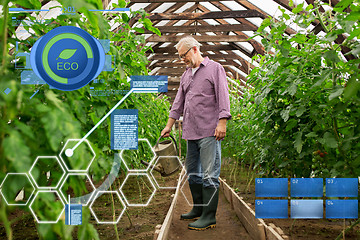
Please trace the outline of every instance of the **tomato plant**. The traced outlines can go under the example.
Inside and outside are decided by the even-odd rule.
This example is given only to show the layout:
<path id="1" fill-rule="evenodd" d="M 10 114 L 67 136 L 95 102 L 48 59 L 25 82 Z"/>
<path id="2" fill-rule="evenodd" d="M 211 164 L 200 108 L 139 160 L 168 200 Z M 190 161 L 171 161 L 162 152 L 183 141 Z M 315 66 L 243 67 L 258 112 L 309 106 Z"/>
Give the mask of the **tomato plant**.
<path id="1" fill-rule="evenodd" d="M 236 99 L 233 95 L 233 102 L 232 114 L 239 117 L 229 122 L 228 130 L 229 134 L 225 146 L 229 150 L 238 158 L 247 163 L 254 161 L 254 168 L 260 169 L 262 174 L 266 176 L 301 177 L 317 176 L 322 177 L 352 177 L 360 175 L 360 146 L 359 142 L 360 130 L 358 123 L 359 116 L 360 85 L 359 54 L 360 44 L 358 40 L 360 31 L 358 14 L 360 10 L 359 1 L 341 1 L 333 10 L 322 13 L 319 10 L 320 5 L 308 5 L 305 10 L 301 3 L 294 9 L 290 15 L 283 12 L 279 22 L 270 17 L 264 20 L 258 30 L 267 53 L 263 56 L 256 56 L 260 63 L 259 67 L 253 69 L 248 78 L 254 89 L 248 90 L 243 99 Z M 311 23 L 316 20 L 319 22 L 325 31 L 324 35 L 313 33 Z M 298 24 L 300 30 L 295 34 L 289 35 L 284 32 L 290 23 Z M 346 59 L 341 50 L 348 47 L 355 58 Z M 340 44 L 333 41 L 341 34 L 349 37 Z M 352 11 L 342 11 L 349 6 Z"/>
<path id="2" fill-rule="evenodd" d="M 3 9 L 0 21 L 1 59 L 0 76 L 1 74 L 0 90 L 11 89 L 9 94 L 0 94 L 0 113 L 1 117 L 0 126 L 0 178 L 2 182 L 7 172 L 27 172 L 37 156 L 58 155 L 67 139 L 76 138 L 81 138 L 123 97 L 123 93 L 106 96 L 92 96 L 89 86 L 104 90 L 128 90 L 130 86 L 126 79 L 132 75 L 148 74 L 146 66 L 148 62 L 144 52 L 152 49 L 145 44 L 144 35 L 139 34 L 146 29 L 160 34 L 159 30 L 153 27 L 151 22 L 146 17 L 147 13 L 143 10 L 119 15 L 105 15 L 95 12 L 90 12 L 89 9 L 102 9 L 102 2 L 97 0 L 59 1 L 63 9 L 70 7 L 76 11 L 76 15 L 61 15 L 51 19 L 49 24 L 41 23 L 23 27 L 31 33 L 27 39 L 19 39 L 16 33 L 17 26 L 13 26 L 11 17 L 8 11 L 8 7 L 21 7 L 29 9 L 41 9 L 41 2 L 31 0 L 27 1 L 21 0 L 10 3 L 3 0 Z M 115 56 L 114 71 L 101 73 L 98 78 L 103 80 L 102 84 L 92 82 L 87 86 L 75 91 L 65 92 L 50 88 L 46 85 L 21 85 L 20 76 L 20 71 L 15 69 L 14 64 L 16 42 L 19 42 L 19 51 L 28 52 L 37 39 L 56 27 L 66 25 L 77 26 L 85 30 L 96 38 L 111 40 L 111 46 L 109 54 Z M 119 107 L 126 108 L 139 108 L 139 138 L 148 138 L 150 142 L 154 144 L 166 120 L 169 107 L 166 97 L 157 98 L 156 94 L 147 94 L 137 95 L 133 94 Z M 109 173 L 103 169 L 108 170 L 112 163 L 113 156 L 117 151 L 110 150 L 110 117 L 90 135 L 88 139 L 94 149 L 97 157 L 91 167 L 95 180 L 99 180 Z M 71 239 L 74 226 L 65 226 L 62 220 L 55 224 L 37 224 L 39 237 L 45 239 Z M 78 227 L 78 239 L 100 239 L 93 225 L 89 223 L 90 215 L 88 208 L 84 208 L 83 215 L 83 224 Z M 8 238 L 12 236 L 11 223 L 8 219 L 8 214 L 16 209 L 6 205 L 4 201 L 0 201 L 0 219 L 4 224 Z M 25 13 L 18 13 L 17 20 L 36 20 L 40 12 L 33 15 Z M 120 0 L 111 7 L 123 8 L 128 4 L 124 0 Z M 85 183 L 73 186 L 75 193 L 81 194 Z M 111 31 L 110 21 L 117 23 L 119 27 L 115 33 Z M 134 17 L 138 17 L 132 26 L 130 22 Z M 88 162 L 83 156 L 79 161 Z M 38 89 L 38 93 L 34 97 L 30 98 Z M 24 207 L 25 212 L 30 209 Z"/>

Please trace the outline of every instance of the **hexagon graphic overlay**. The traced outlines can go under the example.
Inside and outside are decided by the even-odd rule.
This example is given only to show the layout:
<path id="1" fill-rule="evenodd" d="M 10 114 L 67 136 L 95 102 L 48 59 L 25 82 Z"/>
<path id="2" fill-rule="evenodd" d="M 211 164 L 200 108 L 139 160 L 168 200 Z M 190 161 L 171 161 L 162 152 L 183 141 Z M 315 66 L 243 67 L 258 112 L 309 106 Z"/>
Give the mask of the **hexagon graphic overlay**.
<path id="1" fill-rule="evenodd" d="M 29 174 L 38 189 L 42 189 L 57 188 L 60 184 L 62 179 L 65 175 L 65 170 L 61 163 L 57 157 L 58 156 L 38 156 L 29 170 Z"/>
<path id="2" fill-rule="evenodd" d="M 120 157 L 125 166 L 129 173 L 130 172 L 145 172 L 149 170 L 151 166 L 150 166 L 154 161 L 156 157 L 156 155 L 148 140 L 149 139 L 138 139 L 138 150 L 122 150 L 120 153 Z M 147 166 L 142 163 L 143 162 L 148 165 Z"/>
<path id="3" fill-rule="evenodd" d="M 31 202 L 29 206 L 31 212 L 36 220 L 38 224 L 53 224 L 58 222 L 65 209 L 65 205 L 59 194 L 56 190 L 39 190 L 36 194 L 34 198 Z"/>
<path id="4" fill-rule="evenodd" d="M 68 197 L 70 194 L 71 200 L 71 204 L 82 204 L 83 206 L 87 206 L 95 192 L 96 189 L 87 173 L 68 173 L 66 176 L 59 189 L 60 193 L 65 201 L 67 205 L 68 203 Z M 79 198 L 79 196 L 82 196 L 86 194 L 88 194 L 86 198 Z M 74 194 L 76 193 L 77 195 Z"/>
<path id="5" fill-rule="evenodd" d="M 156 191 L 156 189 L 148 174 L 144 173 L 128 173 L 119 190 L 125 201 L 128 206 L 148 206 L 150 202 Z"/>
<path id="6" fill-rule="evenodd" d="M 117 224 L 126 210 L 126 206 L 124 202 L 122 200 L 118 191 L 98 191 L 89 207 L 92 213 L 98 224 Z M 115 210 L 115 214 L 110 216 L 105 214 L 107 213 L 104 210 L 107 208 L 112 208 L 113 210 L 113 214 Z"/>
<path id="7" fill-rule="evenodd" d="M 7 205 L 18 206 L 26 206 L 29 201 L 35 190 L 35 188 L 29 177 L 26 173 L 8 173 L 5 177 L 0 186 L 0 192 L 4 199 Z"/>
<path id="8" fill-rule="evenodd" d="M 59 156 L 63 163 L 67 171 L 72 172 L 87 172 L 96 155 L 90 144 L 88 140 L 86 139 L 72 152 L 72 148 L 82 139 L 68 139 L 65 145 L 61 151 L 59 155 Z"/>

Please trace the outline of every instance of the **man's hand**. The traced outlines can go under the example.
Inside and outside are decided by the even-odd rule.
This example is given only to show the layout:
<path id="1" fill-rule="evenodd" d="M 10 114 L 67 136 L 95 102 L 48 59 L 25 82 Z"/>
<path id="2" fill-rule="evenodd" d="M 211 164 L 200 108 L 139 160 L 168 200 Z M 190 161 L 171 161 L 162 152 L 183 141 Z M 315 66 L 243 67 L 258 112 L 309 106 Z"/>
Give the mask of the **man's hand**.
<path id="1" fill-rule="evenodd" d="M 169 133 L 171 132 L 171 129 L 176 120 L 172 118 L 169 118 L 165 128 L 161 131 L 161 136 L 165 137 L 169 137 Z"/>
<path id="2" fill-rule="evenodd" d="M 161 136 L 165 137 L 169 137 L 169 133 L 171 132 L 171 128 L 167 126 L 161 131 Z"/>
<path id="3" fill-rule="evenodd" d="M 227 119 L 220 119 L 218 124 L 215 130 L 215 134 L 214 135 L 216 138 L 216 140 L 223 140 L 226 135 L 226 123 Z"/>

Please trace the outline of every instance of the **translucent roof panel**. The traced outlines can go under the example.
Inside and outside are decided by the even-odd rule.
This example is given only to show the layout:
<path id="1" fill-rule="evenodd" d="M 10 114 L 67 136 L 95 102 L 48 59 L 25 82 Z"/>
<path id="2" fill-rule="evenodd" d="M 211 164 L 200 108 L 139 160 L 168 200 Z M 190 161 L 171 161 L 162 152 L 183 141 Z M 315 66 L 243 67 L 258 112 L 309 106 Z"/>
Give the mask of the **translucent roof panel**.
<path id="1" fill-rule="evenodd" d="M 162 4 L 154 10 L 153 9 L 152 13 L 163 13 L 167 10 L 172 6 L 176 4 L 174 3 L 164 3 Z"/>
<path id="2" fill-rule="evenodd" d="M 246 8 L 245 8 L 238 3 L 234 1 L 220 1 L 221 3 L 232 10 L 236 11 L 241 10 L 246 10 Z"/>
<path id="3" fill-rule="evenodd" d="M 204 6 L 206 8 L 210 11 L 215 11 L 213 12 L 217 11 L 221 11 L 221 10 L 212 4 L 208 2 L 200 2 L 200 5 Z"/>

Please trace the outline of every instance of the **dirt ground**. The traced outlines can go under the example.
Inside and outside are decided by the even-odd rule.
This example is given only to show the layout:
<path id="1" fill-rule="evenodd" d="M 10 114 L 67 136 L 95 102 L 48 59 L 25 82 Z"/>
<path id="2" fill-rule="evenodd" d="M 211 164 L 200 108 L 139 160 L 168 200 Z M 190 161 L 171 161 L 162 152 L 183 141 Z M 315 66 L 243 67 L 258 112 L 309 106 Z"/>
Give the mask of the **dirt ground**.
<path id="1" fill-rule="evenodd" d="M 247 232 L 241 223 L 225 198 L 222 192 L 220 190 L 219 197 L 219 202 L 216 221 L 217 220 L 216 228 L 201 231 L 189 230 L 187 226 L 191 221 L 180 220 L 180 214 L 190 211 L 192 207 L 188 204 L 181 192 L 179 192 L 179 196 L 177 202 L 172 222 L 170 227 L 168 239 L 170 240 L 187 239 L 195 240 L 224 239 L 230 239 L 234 240 L 238 239 L 245 240 L 251 239 Z M 188 184 L 185 184 L 185 186 L 183 189 L 187 197 L 191 200 Z"/>
<path id="2" fill-rule="evenodd" d="M 119 236 L 120 240 L 152 240 L 154 235 L 155 227 L 160 224 L 162 224 L 172 201 L 175 190 L 158 189 L 148 206 L 144 207 L 128 207 L 127 210 L 128 216 L 125 212 L 117 225 L 107 224 L 97 224 L 95 218 L 91 215 L 90 223 L 93 224 L 99 235 L 100 239 L 104 239 L 117 240 L 116 236 L 115 225 Z M 15 208 L 8 217 L 12 222 L 13 239 L 29 239 L 39 239 L 37 228 L 37 224 L 32 215 L 29 211 L 25 209 Z M 112 216 L 112 211 L 110 205 L 111 203 L 105 198 L 101 198 L 97 209 L 99 216 Z M 0 239 L 6 239 L 6 233 L 2 223 L 0 223 Z M 177 176 L 175 175 L 166 179 L 170 184 L 176 186 Z M 78 239 L 77 232 L 77 228 L 76 226 L 72 234 L 74 239 Z M 117 189 L 121 186 L 118 184 L 113 186 L 113 189 Z M 115 181 L 115 183 L 121 183 L 121 181 Z M 128 196 L 130 199 L 135 196 Z M 100 206 L 104 206 L 101 209 Z"/>

